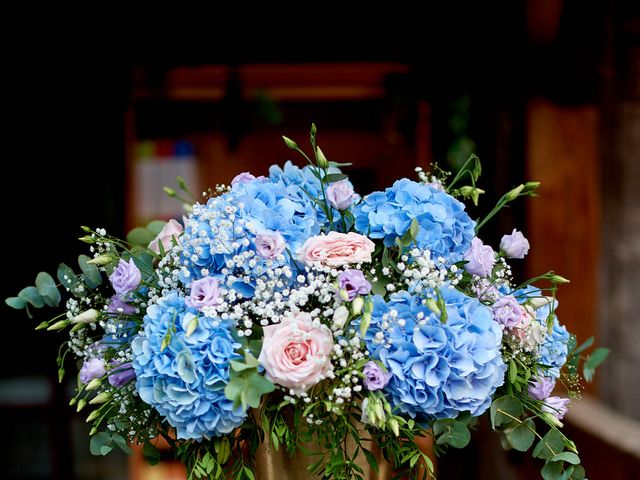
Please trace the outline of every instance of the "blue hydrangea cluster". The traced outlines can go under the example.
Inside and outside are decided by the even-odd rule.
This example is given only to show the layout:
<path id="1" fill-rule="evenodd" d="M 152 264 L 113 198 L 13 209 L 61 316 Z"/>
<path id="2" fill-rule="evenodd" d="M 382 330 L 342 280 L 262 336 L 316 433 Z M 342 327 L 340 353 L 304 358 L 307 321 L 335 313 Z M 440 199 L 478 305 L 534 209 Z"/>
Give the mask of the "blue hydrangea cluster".
<path id="1" fill-rule="evenodd" d="M 133 367 L 137 377 L 136 389 L 143 401 L 154 407 L 176 430 L 178 438 L 199 440 L 229 433 L 245 421 L 246 411 L 234 407 L 232 402 L 225 397 L 224 389 L 229 380 L 230 360 L 241 357 L 236 352 L 240 345 L 235 342 L 230 332 L 230 325 L 221 321 L 200 316 L 198 327 L 190 336 L 186 337 L 186 328 L 199 312 L 186 306 L 183 298 L 173 291 L 146 310 L 143 331 L 132 341 Z M 160 348 L 169 330 L 173 330 L 168 347 Z"/>
<path id="2" fill-rule="evenodd" d="M 553 326 L 550 333 L 547 329 L 547 334 L 539 350 L 539 363 L 545 367 L 544 374 L 557 379 L 560 375 L 560 370 L 566 362 L 568 353 L 568 344 L 570 335 L 566 328 L 560 324 L 555 313 L 553 315 Z M 517 298 L 520 303 L 524 303 L 527 299 L 541 296 L 544 294 L 537 288 L 532 286 L 528 286 L 523 289 L 516 291 L 513 295 Z M 556 300 L 553 305 L 549 303 L 537 308 L 535 312 L 537 321 L 546 328 L 548 316 L 550 315 L 552 306 L 554 313 L 558 305 Z"/>
<path id="3" fill-rule="evenodd" d="M 279 232 L 286 241 L 288 252 L 295 256 L 296 250 L 311 236 L 318 235 L 320 228 L 314 203 L 302 193 L 297 184 L 286 185 L 282 182 L 273 182 L 268 179 L 260 178 L 249 182 L 237 184 L 232 190 L 220 196 L 209 199 L 206 205 L 195 205 L 191 214 L 187 220 L 181 242 L 183 248 L 182 261 L 184 268 L 183 281 L 187 283 L 205 276 L 218 274 L 225 268 L 233 269 L 237 267 L 237 261 L 244 252 L 255 251 L 255 238 L 258 233 Z M 246 264 L 241 266 L 245 273 L 259 273 L 260 265 L 255 264 L 261 260 L 253 256 L 246 256 Z M 286 263 L 292 265 L 295 260 L 287 254 Z M 270 265 L 275 268 L 279 265 Z"/>
<path id="4" fill-rule="evenodd" d="M 309 197 L 322 199 L 321 185 L 320 181 L 314 174 L 311 168 L 307 166 L 300 168 L 287 161 L 283 167 L 276 165 L 272 165 L 269 169 L 269 177 L 272 181 L 287 187 L 296 187 L 293 191 L 297 193 L 301 201 L 307 202 Z M 326 215 L 318 205 L 314 203 L 318 221 L 322 226 L 326 226 L 328 222 Z M 340 173 L 340 169 L 334 167 L 330 167 L 327 173 Z M 339 212 L 333 208 L 333 218 L 339 218 Z M 334 225 L 335 228 L 340 225 Z"/>
<path id="5" fill-rule="evenodd" d="M 385 246 L 394 246 L 395 239 L 405 234 L 408 230 L 413 219 L 417 219 L 421 228 L 416 241 L 419 248 L 431 250 L 432 258 L 443 257 L 447 263 L 454 263 L 461 260 L 468 249 L 474 236 L 475 223 L 464 210 L 464 205 L 448 194 L 433 187 L 403 178 L 397 181 L 383 192 L 375 192 L 365 196 L 362 202 L 354 208 L 355 229 L 360 233 L 368 236 L 373 239 L 383 239 Z"/>
<path id="6" fill-rule="evenodd" d="M 497 388 L 503 384 L 506 367 L 501 357 L 501 328 L 493 321 L 491 310 L 476 299 L 467 296 L 451 287 L 442 287 L 441 292 L 445 302 L 448 316 L 446 323 L 424 305 L 420 298 L 403 291 L 393 295 L 387 303 L 381 296 L 375 296 L 372 322 L 366 337 L 367 346 L 372 357 L 381 361 L 392 375 L 385 390 L 391 402 L 398 410 L 422 421 L 431 421 L 438 418 L 452 418 L 468 410 L 473 416 L 481 415 L 490 405 L 492 396 Z"/>

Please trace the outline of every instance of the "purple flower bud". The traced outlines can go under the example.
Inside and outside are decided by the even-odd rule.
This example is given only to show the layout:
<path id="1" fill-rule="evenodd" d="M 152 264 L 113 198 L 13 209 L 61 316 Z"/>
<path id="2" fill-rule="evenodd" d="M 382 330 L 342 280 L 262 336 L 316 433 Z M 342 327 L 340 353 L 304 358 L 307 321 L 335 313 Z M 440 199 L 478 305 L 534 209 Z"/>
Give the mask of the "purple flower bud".
<path id="1" fill-rule="evenodd" d="M 215 306 L 221 303 L 218 281 L 212 277 L 205 277 L 195 281 L 191 285 L 191 289 L 190 296 L 185 300 L 188 306 L 201 310 L 205 307 L 210 306 Z"/>
<path id="2" fill-rule="evenodd" d="M 528 392 L 531 398 L 538 400 L 543 400 L 547 399 L 550 395 L 554 387 L 556 382 L 554 378 L 550 377 L 536 377 L 530 384 L 528 388 Z"/>
<path id="3" fill-rule="evenodd" d="M 140 271 L 131 258 L 128 262 L 120 258 L 118 265 L 109 278 L 113 288 L 119 296 L 123 296 L 131 292 L 137 288 L 141 281 L 141 273 Z"/>
<path id="4" fill-rule="evenodd" d="M 464 265 L 465 270 L 470 273 L 482 277 L 484 277 L 490 274 L 495 263 L 495 256 L 493 250 L 490 246 L 485 246 L 481 240 L 476 236 L 472 241 L 470 249 L 465 253 L 464 258 L 468 263 Z"/>
<path id="5" fill-rule="evenodd" d="M 349 208 L 353 202 L 355 195 L 353 187 L 349 181 L 345 180 L 341 180 L 331 184 L 326 191 L 326 196 L 327 200 L 331 206 L 341 211 L 343 211 Z"/>
<path id="6" fill-rule="evenodd" d="M 338 280 L 340 289 L 345 291 L 350 302 L 358 295 L 367 295 L 371 290 L 371 285 L 367 280 L 361 270 L 348 269 L 340 273 Z"/>
<path id="7" fill-rule="evenodd" d="M 570 399 L 556 396 L 552 396 L 545 399 L 541 408 L 543 412 L 547 412 L 560 421 L 568 411 L 568 404 L 570 403 Z"/>
<path id="8" fill-rule="evenodd" d="M 92 380 L 104 376 L 106 372 L 105 365 L 103 359 L 98 357 L 94 357 L 85 360 L 79 374 L 80 380 L 83 384 L 87 384 Z"/>
<path id="9" fill-rule="evenodd" d="M 524 313 L 524 309 L 512 295 L 506 295 L 495 302 L 492 307 L 493 311 L 494 320 L 505 327 L 514 327 L 520 323 L 521 318 Z"/>
<path id="10" fill-rule="evenodd" d="M 115 315 L 122 314 L 128 315 L 132 314 L 136 312 L 136 308 L 123 300 L 119 296 L 115 295 L 110 298 L 107 308 L 107 311 Z"/>
<path id="11" fill-rule="evenodd" d="M 240 184 L 248 183 L 257 178 L 252 174 L 248 172 L 243 172 L 235 176 L 231 182 L 231 187 L 235 187 Z"/>
<path id="12" fill-rule="evenodd" d="M 112 362 L 111 364 L 113 368 L 112 373 L 109 373 L 108 380 L 111 385 L 119 388 L 128 383 L 132 380 L 136 378 L 135 372 L 132 367 L 132 363 L 128 362 L 121 364 L 116 363 L 118 362 Z"/>
<path id="13" fill-rule="evenodd" d="M 276 232 L 265 232 L 257 235 L 255 241 L 256 250 L 259 255 L 266 259 L 274 259 L 284 251 L 286 247 L 286 242 L 280 233 Z"/>
<path id="14" fill-rule="evenodd" d="M 504 253 L 507 258 L 511 258 L 522 259 L 528 253 L 530 246 L 528 241 L 521 232 L 513 228 L 512 234 L 503 236 L 500 244 L 500 248 Z"/>
<path id="15" fill-rule="evenodd" d="M 370 361 L 365 364 L 363 369 L 364 377 L 363 381 L 366 388 L 371 391 L 379 390 L 385 387 L 391 378 L 391 373 L 384 371 L 376 362 Z"/>

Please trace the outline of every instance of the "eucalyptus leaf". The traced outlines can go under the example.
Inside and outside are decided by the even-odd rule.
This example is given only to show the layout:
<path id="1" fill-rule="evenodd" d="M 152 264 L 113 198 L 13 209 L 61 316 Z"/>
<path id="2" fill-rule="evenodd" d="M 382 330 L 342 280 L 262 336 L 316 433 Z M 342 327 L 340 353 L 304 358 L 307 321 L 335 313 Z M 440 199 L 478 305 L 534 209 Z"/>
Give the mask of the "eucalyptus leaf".
<path id="1" fill-rule="evenodd" d="M 434 422 L 433 429 L 434 434 L 436 437 L 436 445 L 449 445 L 455 448 L 464 448 L 470 442 L 470 433 L 466 425 L 453 419 L 441 419 Z"/>
<path id="2" fill-rule="evenodd" d="M 563 462 L 547 462 L 541 470 L 541 474 L 544 480 L 563 480 Z"/>
<path id="3" fill-rule="evenodd" d="M 146 227 L 147 230 L 153 235 L 154 235 L 154 238 L 159 234 L 166 224 L 167 222 L 160 220 L 154 220 L 149 223 Z"/>
<path id="4" fill-rule="evenodd" d="M 156 236 L 150 231 L 146 228 L 140 227 L 136 227 L 128 233 L 126 238 L 127 242 L 133 245 L 144 247 L 146 248 L 149 244 Z"/>
<path id="5" fill-rule="evenodd" d="M 522 403 L 515 397 L 508 395 L 497 399 L 493 402 L 490 408 L 490 416 L 492 425 L 494 429 L 514 422 L 514 418 L 518 418 L 523 415 L 523 410 Z"/>
<path id="6" fill-rule="evenodd" d="M 112 441 L 125 453 L 129 455 L 133 452 L 132 451 L 125 439 L 121 435 L 117 433 L 113 433 L 112 436 Z"/>
<path id="7" fill-rule="evenodd" d="M 70 289 L 74 287 L 77 282 L 76 273 L 69 267 L 65 264 L 61 263 L 58 268 L 56 276 L 58 280 L 62 285 L 64 287 Z"/>
<path id="8" fill-rule="evenodd" d="M 547 433 L 537 444 L 532 454 L 534 458 L 549 459 L 560 453 L 564 450 L 564 441 L 563 437 L 558 430 L 552 428 Z"/>
<path id="9" fill-rule="evenodd" d="M 85 255 L 79 255 L 78 260 L 78 264 L 84 274 L 85 278 L 85 284 L 91 289 L 95 288 L 102 283 L 102 276 L 98 268 L 95 264 L 88 263 L 91 259 Z"/>
<path id="10" fill-rule="evenodd" d="M 596 368 L 605 361 L 611 351 L 607 348 L 600 347 L 594 350 L 589 356 L 585 362 L 585 366 L 591 369 L 595 369 Z"/>
<path id="11" fill-rule="evenodd" d="M 18 293 L 18 297 L 23 300 L 29 303 L 36 308 L 42 308 L 45 304 L 43 299 L 35 286 L 29 286 L 24 288 Z"/>
<path id="12" fill-rule="evenodd" d="M 532 445 L 535 439 L 535 423 L 529 418 L 511 430 L 508 436 L 510 442 L 514 449 L 521 451 L 527 451 Z"/>
<path id="13" fill-rule="evenodd" d="M 5 303 L 10 307 L 18 310 L 23 309 L 27 306 L 27 301 L 22 298 L 18 297 L 9 297 L 5 299 Z"/>
<path id="14" fill-rule="evenodd" d="M 111 434 L 104 432 L 100 432 L 91 437 L 90 444 L 90 451 L 93 455 L 98 456 L 105 455 L 111 451 L 112 447 L 110 446 L 111 442 Z M 106 453 L 102 452 L 106 451 Z M 105 450 L 108 449 L 108 451 Z"/>
<path id="15" fill-rule="evenodd" d="M 566 451 L 553 456 L 549 461 L 564 461 L 571 464 L 576 465 L 580 464 L 580 459 L 577 454 L 572 452 Z"/>
<path id="16" fill-rule="evenodd" d="M 38 291 L 47 305 L 51 307 L 55 307 L 59 305 L 61 298 L 61 296 L 54 280 L 51 275 L 45 272 L 39 272 L 36 278 L 35 284 Z"/>

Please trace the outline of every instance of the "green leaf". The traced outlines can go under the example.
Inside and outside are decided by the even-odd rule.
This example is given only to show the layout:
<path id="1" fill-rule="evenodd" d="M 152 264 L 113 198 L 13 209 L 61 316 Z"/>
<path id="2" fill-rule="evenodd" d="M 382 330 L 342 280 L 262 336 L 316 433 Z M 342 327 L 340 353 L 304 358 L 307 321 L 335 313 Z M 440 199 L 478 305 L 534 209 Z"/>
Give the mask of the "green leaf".
<path id="1" fill-rule="evenodd" d="M 362 448 L 362 450 L 367 460 L 367 461 L 371 467 L 376 473 L 379 472 L 379 467 L 376 459 L 374 455 L 368 450 L 364 448 Z"/>
<path id="2" fill-rule="evenodd" d="M 154 237 L 155 238 L 160 232 L 163 229 L 167 222 L 160 220 L 154 220 L 149 223 L 146 227 L 146 228 Z"/>
<path id="3" fill-rule="evenodd" d="M 155 465 L 160 462 L 161 454 L 159 450 L 149 441 L 146 441 L 143 446 L 142 452 L 144 457 L 150 465 Z"/>
<path id="4" fill-rule="evenodd" d="M 544 480 L 563 480 L 563 462 L 547 462 L 541 470 L 541 474 Z"/>
<path id="5" fill-rule="evenodd" d="M 610 352 L 610 349 L 601 347 L 594 350 L 589 357 L 585 360 L 585 366 L 588 368 L 593 369 L 597 368 L 600 364 L 602 364 L 608 356 Z"/>
<path id="6" fill-rule="evenodd" d="M 433 429 L 434 434 L 436 437 L 436 444 L 441 445 L 449 445 L 455 448 L 464 448 L 470 442 L 470 433 L 466 425 L 453 419 L 441 419 L 434 422 Z"/>
<path id="7" fill-rule="evenodd" d="M 347 163 L 349 162 L 343 163 L 331 161 L 328 161 L 328 166 L 331 167 L 335 167 L 339 168 L 344 167 L 348 167 L 354 165 L 351 163 Z"/>
<path id="8" fill-rule="evenodd" d="M 339 173 L 332 173 L 325 176 L 324 177 L 324 182 L 327 183 L 334 183 L 343 180 L 347 179 L 349 177 L 345 174 Z"/>
<path id="9" fill-rule="evenodd" d="M 230 363 L 231 369 L 236 372 L 240 372 L 251 369 L 256 368 L 252 366 L 239 361 L 231 360 Z"/>
<path id="10" fill-rule="evenodd" d="M 216 452 L 216 459 L 219 464 L 224 464 L 229 458 L 231 452 L 230 447 L 229 439 L 226 437 L 222 437 L 217 439 L 214 443 L 214 448 Z"/>
<path id="11" fill-rule="evenodd" d="M 117 433 L 113 433 L 111 438 L 114 443 L 125 453 L 129 455 L 133 453 L 131 449 L 124 438 L 119 434 Z"/>
<path id="12" fill-rule="evenodd" d="M 245 475 L 250 479 L 248 480 L 255 480 L 255 477 L 253 471 L 247 466 L 245 466 L 243 467 Z"/>
<path id="13" fill-rule="evenodd" d="M 517 367 L 514 360 L 512 358 L 509 362 L 508 372 L 509 378 L 510 383 L 515 383 L 515 382 L 517 375 Z"/>
<path id="14" fill-rule="evenodd" d="M 589 348 L 594 342 L 594 337 L 590 337 L 578 347 L 571 351 L 570 349 L 570 353 L 572 355 L 576 355 Z M 575 335 L 571 337 L 575 338 Z"/>
<path id="15" fill-rule="evenodd" d="M 53 278 L 47 272 L 39 272 L 36 278 L 35 284 L 39 293 L 43 298 L 44 302 L 50 307 L 54 307 L 58 306 L 61 299 L 60 293 Z"/>
<path id="16" fill-rule="evenodd" d="M 90 444 L 90 451 L 93 455 L 98 456 L 105 455 L 109 453 L 112 449 L 111 445 L 111 434 L 104 432 L 100 432 L 91 437 Z"/>
<path id="17" fill-rule="evenodd" d="M 44 301 L 40 294 L 35 286 L 29 286 L 24 288 L 18 293 L 18 297 L 23 300 L 29 303 L 36 308 L 42 308 L 44 305 Z"/>
<path id="18" fill-rule="evenodd" d="M 580 460 L 577 454 L 570 452 L 566 451 L 558 454 L 554 456 L 549 460 L 552 461 L 564 461 L 571 464 L 576 465 L 580 464 Z"/>
<path id="19" fill-rule="evenodd" d="M 535 439 L 535 423 L 529 418 L 514 428 L 508 435 L 510 442 L 514 449 L 521 451 L 527 451 L 532 445 Z"/>
<path id="20" fill-rule="evenodd" d="M 234 374 L 233 369 L 231 373 L 231 378 L 225 389 L 225 394 L 228 399 L 234 402 L 234 405 L 241 405 L 244 409 L 248 405 L 253 408 L 258 408 L 260 403 L 261 395 L 272 392 L 275 388 L 274 384 L 262 376 L 258 374 L 256 370 L 251 371 L 247 370 L 240 372 Z"/>
<path id="21" fill-rule="evenodd" d="M 564 450 L 564 441 L 563 437 L 558 430 L 552 428 L 537 444 L 531 455 L 535 458 L 539 458 L 547 460 L 560 453 Z"/>
<path id="22" fill-rule="evenodd" d="M 586 473 L 583 467 L 579 465 L 575 465 L 577 466 L 574 466 L 574 470 L 571 475 L 571 480 L 584 480 L 586 476 Z"/>
<path id="23" fill-rule="evenodd" d="M 26 300 L 23 299 L 19 297 L 9 297 L 5 299 L 5 303 L 10 307 L 19 310 L 25 308 L 27 303 Z"/>
<path id="24" fill-rule="evenodd" d="M 511 417 L 518 418 L 523 415 L 523 410 L 522 403 L 515 397 L 508 395 L 495 400 L 492 404 L 490 410 L 490 416 L 492 425 L 494 429 L 504 425 L 508 425 L 515 420 Z"/>
<path id="25" fill-rule="evenodd" d="M 420 225 L 417 219 L 413 218 L 409 230 L 409 232 L 411 236 L 414 240 L 418 237 L 420 230 Z"/>
<path id="26" fill-rule="evenodd" d="M 128 233 L 126 239 L 128 243 L 146 248 L 149 244 L 156 236 L 152 232 L 145 228 L 141 227 L 136 227 Z"/>
<path id="27" fill-rule="evenodd" d="M 64 287 L 70 289 L 77 283 L 76 273 L 69 267 L 65 264 L 61 263 L 58 268 L 56 276 L 58 280 L 62 285 Z"/>
<path id="28" fill-rule="evenodd" d="M 85 283 L 89 289 L 94 289 L 102 283 L 102 277 L 96 265 L 88 263 L 91 259 L 85 255 L 79 255 L 78 260 L 78 264 L 84 274 Z"/>

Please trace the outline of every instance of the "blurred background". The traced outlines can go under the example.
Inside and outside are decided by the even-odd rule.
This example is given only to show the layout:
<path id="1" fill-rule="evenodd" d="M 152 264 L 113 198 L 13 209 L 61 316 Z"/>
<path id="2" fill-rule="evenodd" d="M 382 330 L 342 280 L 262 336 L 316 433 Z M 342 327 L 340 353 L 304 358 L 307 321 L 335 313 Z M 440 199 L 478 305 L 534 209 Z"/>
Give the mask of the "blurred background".
<path id="1" fill-rule="evenodd" d="M 155 3 L 127 5 L 86 2 L 80 6 L 13 6 L 3 8 L 3 107 L 2 202 L 4 206 L 2 298 L 14 295 L 41 270 L 55 271 L 60 261 L 72 262 L 82 248 L 79 225 L 87 224 L 120 236 L 142 221 L 179 216 L 181 205 L 163 196 L 163 185 L 175 187 L 178 174 L 197 192 L 247 170 L 263 175 L 271 163 L 299 162 L 281 142 L 283 133 L 304 145 L 312 121 L 319 127 L 318 141 L 330 160 L 355 164 L 348 171 L 360 193 L 368 193 L 433 162 L 453 171 L 474 151 L 484 161 L 480 187 L 488 192 L 472 215 L 486 214 L 503 192 L 526 180 L 541 180 L 540 197 L 520 202 L 501 213 L 482 236 L 496 248 L 501 236 L 518 227 L 531 240 L 531 253 L 515 270 L 520 279 L 553 269 L 573 281 L 559 292 L 559 318 L 582 341 L 596 334 L 597 343 L 613 351 L 567 419 L 567 429 L 579 446 L 589 479 L 637 479 L 640 465 L 640 203 L 640 2 L 616 0 L 517 0 L 500 2 L 427 2 L 378 7 L 366 1 L 301 6 L 267 1 L 257 5 L 226 3 L 201 9 L 188 4 L 166 10 Z M 85 419 L 67 405 L 73 382 L 57 384 L 55 358 L 59 336 L 32 330 L 41 318 L 31 319 L 2 305 L 0 309 L 3 344 L 0 366 L 0 470 L 4 479 L 182 479 L 180 467 L 168 461 L 150 469 L 136 456 L 90 457 Z M 482 424 L 471 447 L 438 460 L 439 479 L 534 479 L 541 466 L 519 452 L 502 452 L 498 438 Z"/>

